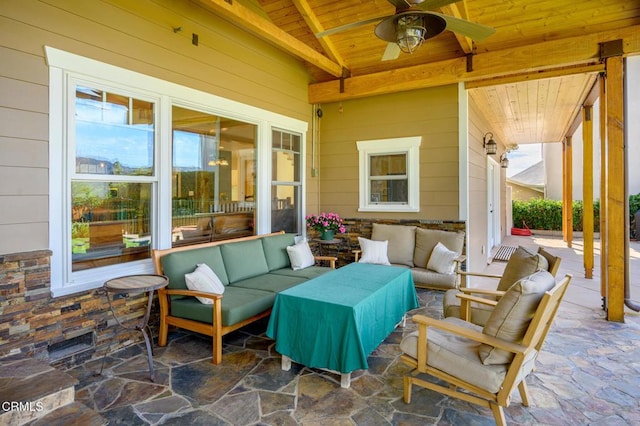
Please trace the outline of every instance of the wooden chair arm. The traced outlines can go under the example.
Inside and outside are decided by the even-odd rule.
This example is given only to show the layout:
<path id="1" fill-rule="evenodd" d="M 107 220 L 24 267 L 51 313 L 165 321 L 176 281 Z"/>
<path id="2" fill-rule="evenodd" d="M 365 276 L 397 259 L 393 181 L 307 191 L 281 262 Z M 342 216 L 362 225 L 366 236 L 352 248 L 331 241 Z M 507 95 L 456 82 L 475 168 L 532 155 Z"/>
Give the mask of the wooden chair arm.
<path id="1" fill-rule="evenodd" d="M 211 299 L 215 302 L 223 298 L 223 294 L 209 293 L 210 292 L 195 291 L 187 289 L 165 289 L 167 288 L 158 290 L 158 294 L 163 296 L 180 295 L 184 296 L 201 297 Z"/>
<path id="2" fill-rule="evenodd" d="M 505 293 L 506 292 L 502 291 L 487 289 L 473 288 L 463 287 L 458 290 L 466 294 L 477 294 L 490 296 L 494 296 L 498 298 L 502 297 Z"/>
<path id="3" fill-rule="evenodd" d="M 459 293 L 455 295 L 460 299 L 462 299 L 470 302 L 474 302 L 490 306 L 496 306 L 498 302 L 495 300 L 488 299 L 480 297 L 478 297 L 468 294 Z"/>
<path id="4" fill-rule="evenodd" d="M 525 346 L 506 341 L 477 331 L 456 325 L 451 323 L 421 315 L 415 315 L 412 319 L 418 326 L 419 334 L 426 333 L 428 327 L 432 327 L 452 333 L 469 339 L 477 342 L 482 343 L 517 354 L 525 354 L 529 348 Z M 421 351 L 421 346 L 418 346 L 418 350 Z"/>
<path id="5" fill-rule="evenodd" d="M 353 255 L 354 253 L 355 258 L 355 262 L 358 262 L 360 256 L 362 252 L 360 249 L 356 249 L 352 250 Z"/>
<path id="6" fill-rule="evenodd" d="M 463 271 L 457 268 L 456 273 L 462 276 L 473 276 L 490 278 L 499 279 L 503 277 L 501 275 L 493 274 L 482 273 L 472 272 Z"/>
<path id="7" fill-rule="evenodd" d="M 329 263 L 331 268 L 334 269 L 335 269 L 336 265 L 337 257 L 331 256 L 314 256 L 314 259 L 317 261 L 323 261 L 321 260 L 328 261 Z"/>

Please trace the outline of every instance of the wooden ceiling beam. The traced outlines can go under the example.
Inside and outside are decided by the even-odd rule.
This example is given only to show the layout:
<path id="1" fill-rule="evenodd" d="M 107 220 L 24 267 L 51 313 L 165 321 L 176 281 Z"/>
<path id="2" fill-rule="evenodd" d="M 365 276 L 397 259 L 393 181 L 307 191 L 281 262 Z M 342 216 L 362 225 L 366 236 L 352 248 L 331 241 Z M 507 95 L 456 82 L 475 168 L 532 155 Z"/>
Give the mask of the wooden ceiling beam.
<path id="1" fill-rule="evenodd" d="M 581 109 L 584 107 L 593 107 L 600 94 L 600 84 L 602 84 L 602 78 L 599 76 L 594 83 L 581 105 Z M 582 122 L 582 117 L 583 118 L 581 113 L 577 113 L 565 132 L 567 136 L 573 136 Z M 602 65 L 604 69 L 604 64 L 602 64 Z"/>
<path id="2" fill-rule="evenodd" d="M 314 65 L 333 76 L 341 78 L 343 71 L 342 65 L 333 61 L 299 40 L 292 36 L 251 10 L 243 6 L 236 1 L 218 0 L 198 0 L 203 6 L 220 16 L 258 36 L 289 52 L 293 55 Z"/>
<path id="3" fill-rule="evenodd" d="M 307 0 L 293 0 L 294 5 L 303 18 L 305 22 L 310 29 L 312 33 L 316 34 L 324 31 L 325 29 L 317 18 Z M 344 68 L 344 60 L 331 40 L 327 37 L 320 37 L 318 40 L 323 49 L 329 58 Z"/>
<path id="4" fill-rule="evenodd" d="M 530 73 L 568 66 L 599 64 L 599 43 L 622 38 L 625 55 L 640 53 L 640 24 L 619 29 L 540 43 L 474 55 L 473 71 L 466 72 L 466 58 L 462 57 L 439 62 L 415 66 L 348 78 L 344 82 L 344 92 L 340 93 L 340 80 L 311 84 L 309 87 L 309 103 L 324 103 L 425 88 L 500 77 L 520 73 Z"/>
<path id="5" fill-rule="evenodd" d="M 449 15 L 460 19 L 469 20 L 466 9 L 466 0 L 462 5 L 462 9 L 455 3 L 445 6 L 440 8 L 443 14 Z M 454 32 L 453 33 L 457 40 L 461 48 L 465 54 L 473 53 L 474 48 L 472 39 Z"/>

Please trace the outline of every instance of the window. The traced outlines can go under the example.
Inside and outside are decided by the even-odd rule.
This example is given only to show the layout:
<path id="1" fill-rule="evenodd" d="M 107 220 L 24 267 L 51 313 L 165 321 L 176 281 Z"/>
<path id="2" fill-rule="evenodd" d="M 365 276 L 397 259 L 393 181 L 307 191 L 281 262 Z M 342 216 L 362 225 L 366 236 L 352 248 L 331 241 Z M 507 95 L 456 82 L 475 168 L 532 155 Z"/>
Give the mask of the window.
<path id="1" fill-rule="evenodd" d="M 154 102 L 135 98 L 78 82 L 75 85 L 75 102 L 70 104 L 70 116 L 74 131 L 70 140 L 70 151 L 74 152 L 75 172 L 71 172 L 70 186 L 71 190 L 70 240 L 67 245 L 71 253 L 72 271 L 78 271 L 130 261 L 149 258 L 151 241 L 152 185 L 156 181 L 154 165 L 155 149 Z"/>
<path id="2" fill-rule="evenodd" d="M 178 246 L 254 235 L 255 191 L 255 156 L 257 125 L 187 108 L 173 106 L 172 111 L 172 246 Z"/>
<path id="3" fill-rule="evenodd" d="M 272 133 L 272 153 L 271 230 L 275 232 L 282 230 L 293 233 L 301 233 L 303 230 L 301 226 L 301 190 L 302 186 L 301 179 L 301 135 L 274 129 Z"/>
<path id="4" fill-rule="evenodd" d="M 357 146 L 359 153 L 359 211 L 415 212 L 419 211 L 419 147 L 421 143 L 421 137 L 408 137 L 404 138 L 363 141 L 358 141 Z"/>
<path id="5" fill-rule="evenodd" d="M 152 249 L 271 232 L 272 196 L 291 203 L 279 205 L 277 211 L 286 209 L 287 230 L 298 229 L 302 213 L 301 195 L 303 182 L 300 170 L 307 123 L 281 115 L 68 53 L 46 46 L 45 50 L 49 67 L 50 172 L 49 203 L 51 262 L 51 291 L 55 297 L 99 287 L 108 279 L 129 274 L 154 273 L 150 255 Z"/>

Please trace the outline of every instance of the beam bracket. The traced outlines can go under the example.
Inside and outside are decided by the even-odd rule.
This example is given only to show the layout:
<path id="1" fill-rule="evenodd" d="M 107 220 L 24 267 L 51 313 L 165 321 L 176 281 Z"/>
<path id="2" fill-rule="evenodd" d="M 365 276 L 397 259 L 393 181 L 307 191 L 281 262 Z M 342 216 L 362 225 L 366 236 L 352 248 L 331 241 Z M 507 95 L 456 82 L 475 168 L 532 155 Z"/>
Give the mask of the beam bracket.
<path id="1" fill-rule="evenodd" d="M 344 67 L 342 69 L 342 74 L 340 78 L 340 93 L 344 93 L 345 91 L 345 87 L 344 85 L 345 79 L 350 77 L 351 75 L 350 70 Z"/>
<path id="2" fill-rule="evenodd" d="M 606 58 L 619 56 L 623 56 L 624 52 L 623 51 L 623 39 L 618 39 L 610 41 L 607 42 L 599 43 L 600 50 L 599 53 L 599 57 L 600 61 L 604 61 Z"/>

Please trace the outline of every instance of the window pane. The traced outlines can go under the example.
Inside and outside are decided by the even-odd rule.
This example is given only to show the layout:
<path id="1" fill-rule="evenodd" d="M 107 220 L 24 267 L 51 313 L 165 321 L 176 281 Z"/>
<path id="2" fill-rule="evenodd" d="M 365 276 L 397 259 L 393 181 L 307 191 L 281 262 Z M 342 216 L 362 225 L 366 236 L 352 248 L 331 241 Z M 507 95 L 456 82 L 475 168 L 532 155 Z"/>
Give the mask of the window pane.
<path id="1" fill-rule="evenodd" d="M 370 200 L 371 203 L 408 203 L 408 179 L 395 179 L 393 180 L 375 180 L 371 181 Z"/>
<path id="2" fill-rule="evenodd" d="M 406 154 L 394 154 L 392 155 L 371 155 L 370 160 L 370 176 L 376 176 L 405 175 L 407 174 L 407 167 Z"/>
<path id="3" fill-rule="evenodd" d="M 271 214 L 272 222 L 271 231 L 275 232 L 283 230 L 292 233 L 297 233 L 301 232 L 300 221 L 300 186 L 288 185 L 272 185 L 272 207 Z"/>
<path id="4" fill-rule="evenodd" d="M 94 182 L 72 181 L 71 185 L 72 197 L 72 217 L 71 230 L 72 270 L 76 271 L 142 259 L 150 258 L 151 232 L 150 228 L 152 185 L 148 183 Z"/>
<path id="5" fill-rule="evenodd" d="M 75 126 L 76 172 L 86 174 L 134 175 L 143 176 L 153 176 L 154 142 L 154 103 L 105 92 L 87 87 L 78 86 L 76 90 L 75 109 Z"/>
<path id="6" fill-rule="evenodd" d="M 250 235 L 254 234 L 254 206 L 256 182 L 255 160 L 256 126 L 254 125 L 202 112 L 174 106 L 172 110 L 173 118 L 173 139 L 172 143 L 173 169 L 172 197 L 173 201 L 172 220 L 172 240 L 174 246 L 199 243 L 209 241 Z"/>

